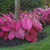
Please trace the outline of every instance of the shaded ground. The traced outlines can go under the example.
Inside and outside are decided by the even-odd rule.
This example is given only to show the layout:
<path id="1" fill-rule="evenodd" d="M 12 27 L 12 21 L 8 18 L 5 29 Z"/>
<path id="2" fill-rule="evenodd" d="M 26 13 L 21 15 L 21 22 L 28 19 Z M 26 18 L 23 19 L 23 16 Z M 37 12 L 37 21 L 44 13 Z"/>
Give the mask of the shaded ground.
<path id="1" fill-rule="evenodd" d="M 50 50 L 50 26 L 48 26 L 44 29 L 43 33 L 46 33 L 47 37 L 45 39 L 35 43 L 23 43 L 22 45 L 18 46 L 10 47 L 4 48 L 0 48 L 0 50 Z"/>

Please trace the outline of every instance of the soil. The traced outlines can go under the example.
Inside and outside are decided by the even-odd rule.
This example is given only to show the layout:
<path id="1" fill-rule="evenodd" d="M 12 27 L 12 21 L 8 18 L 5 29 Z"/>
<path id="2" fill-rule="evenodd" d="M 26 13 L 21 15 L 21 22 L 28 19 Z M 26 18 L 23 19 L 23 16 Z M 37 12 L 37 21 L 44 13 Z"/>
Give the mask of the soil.
<path id="1" fill-rule="evenodd" d="M 46 36 L 46 34 L 42 33 L 38 34 L 37 37 L 38 41 L 43 40 Z"/>
<path id="2" fill-rule="evenodd" d="M 17 46 L 23 43 L 24 43 L 28 42 L 26 40 L 16 39 L 16 38 L 10 41 L 11 40 L 6 40 L 6 41 L 2 38 L 0 38 L 0 47 L 8 47 Z"/>

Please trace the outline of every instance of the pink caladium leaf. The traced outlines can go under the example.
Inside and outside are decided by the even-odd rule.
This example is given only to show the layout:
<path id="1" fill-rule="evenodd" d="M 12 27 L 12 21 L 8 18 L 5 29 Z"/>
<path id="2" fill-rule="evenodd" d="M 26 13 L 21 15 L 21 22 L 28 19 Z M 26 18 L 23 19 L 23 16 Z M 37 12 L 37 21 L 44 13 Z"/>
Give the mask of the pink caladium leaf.
<path id="1" fill-rule="evenodd" d="M 22 27 L 27 30 L 29 31 L 32 27 L 32 20 L 28 17 L 27 17 L 23 19 L 22 22 Z"/>
<path id="2" fill-rule="evenodd" d="M 4 16 L 2 17 L 7 17 L 6 14 L 1 14 Z"/>
<path id="3" fill-rule="evenodd" d="M 38 35 L 37 30 L 34 26 L 30 31 L 32 39 L 32 42 L 37 42 L 37 33 Z"/>
<path id="4" fill-rule="evenodd" d="M 25 32 L 22 28 L 18 31 L 20 32 L 16 32 L 16 38 L 19 38 L 24 39 L 25 33 Z"/>
<path id="5" fill-rule="evenodd" d="M 27 18 L 27 25 L 29 31 L 32 27 L 32 20 L 29 18 Z"/>
<path id="6" fill-rule="evenodd" d="M 6 14 L 7 17 L 10 17 L 10 14 Z"/>
<path id="7" fill-rule="evenodd" d="M 32 41 L 32 38 L 30 34 L 28 32 L 27 34 L 26 32 L 25 37 L 27 41 Z"/>
<path id="8" fill-rule="evenodd" d="M 15 27 L 16 31 L 19 31 L 21 27 L 21 23 L 20 19 L 17 19 L 17 21 Z"/>
<path id="9" fill-rule="evenodd" d="M 15 20 L 12 20 L 11 24 L 11 28 L 15 30 L 15 24 L 16 24 Z"/>
<path id="10" fill-rule="evenodd" d="M 36 28 L 33 27 L 30 31 L 30 33 L 26 33 L 25 36 L 26 40 L 28 41 L 37 42 L 37 32 Z"/>
<path id="11" fill-rule="evenodd" d="M 8 36 L 6 36 L 2 39 L 7 40 L 8 38 Z"/>
<path id="12" fill-rule="evenodd" d="M 18 33 L 20 32 L 16 32 L 16 38 L 21 38 L 20 34 Z"/>
<path id="13" fill-rule="evenodd" d="M 3 18 L 0 18 L 0 25 L 4 25 L 4 23 Z"/>
<path id="14" fill-rule="evenodd" d="M 10 28 L 5 26 L 2 26 L 2 30 L 5 31 L 10 31 Z"/>
<path id="15" fill-rule="evenodd" d="M 0 37 L 3 37 L 4 33 L 3 35 L 3 31 L 0 32 Z"/>
<path id="16" fill-rule="evenodd" d="M 8 36 L 9 40 L 11 40 L 15 38 L 15 33 L 16 35 L 15 31 L 11 31 Z"/>
<path id="17" fill-rule="evenodd" d="M 10 28 L 11 31 L 11 24 L 8 22 L 6 22 L 5 25 L 6 26 Z"/>
<path id="18" fill-rule="evenodd" d="M 27 30 L 27 22 L 25 17 L 22 21 L 22 27 Z"/>
<path id="19" fill-rule="evenodd" d="M 21 28 L 19 31 L 21 38 L 24 39 L 25 31 Z"/>
<path id="20" fill-rule="evenodd" d="M 2 26 L 2 30 L 5 31 L 10 31 L 11 29 L 10 23 L 8 21 L 7 23 L 6 21 L 5 26 Z"/>
<path id="21" fill-rule="evenodd" d="M 9 17 L 6 18 L 10 21 L 8 22 L 10 22 L 13 20 Z"/>
<path id="22" fill-rule="evenodd" d="M 15 18 L 13 13 L 11 11 L 10 14 L 13 20 Z"/>
<path id="23" fill-rule="evenodd" d="M 34 17 L 33 22 L 33 26 L 40 32 L 42 32 L 43 28 L 42 29 L 42 24 L 36 19 Z"/>
<path id="24" fill-rule="evenodd" d="M 4 32 L 4 38 L 2 39 L 7 40 L 8 38 L 8 32 Z"/>

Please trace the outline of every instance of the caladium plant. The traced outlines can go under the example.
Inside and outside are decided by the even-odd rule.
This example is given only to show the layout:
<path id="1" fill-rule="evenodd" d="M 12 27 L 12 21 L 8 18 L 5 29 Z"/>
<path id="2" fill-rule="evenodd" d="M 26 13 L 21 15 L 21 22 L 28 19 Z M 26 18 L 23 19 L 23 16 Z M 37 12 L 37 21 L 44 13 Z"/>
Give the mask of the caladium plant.
<path id="1" fill-rule="evenodd" d="M 8 40 L 7 39 L 11 40 L 15 38 L 15 37 L 18 38 L 25 40 L 24 39 L 24 38 L 29 41 L 36 42 L 37 40 L 37 35 L 40 31 L 41 33 L 43 29 L 42 26 L 42 24 L 40 22 L 41 18 L 47 22 L 49 22 L 50 24 L 50 9 L 46 9 L 45 11 L 45 9 L 37 8 L 35 10 L 31 12 L 27 12 L 27 11 L 22 13 L 22 11 L 20 11 L 20 17 L 16 20 L 18 21 L 15 21 L 14 14 L 13 15 L 10 11 L 10 14 L 2 14 L 1 12 L 0 21 L 0 37 L 3 37 L 4 40 Z M 47 14 L 47 12 L 48 12 L 48 13 Z"/>
<path id="2" fill-rule="evenodd" d="M 33 13 L 37 14 L 37 15 L 41 17 L 39 18 L 41 18 L 46 22 L 50 23 L 50 8 L 47 9 L 37 8 L 35 9 L 34 9 Z"/>

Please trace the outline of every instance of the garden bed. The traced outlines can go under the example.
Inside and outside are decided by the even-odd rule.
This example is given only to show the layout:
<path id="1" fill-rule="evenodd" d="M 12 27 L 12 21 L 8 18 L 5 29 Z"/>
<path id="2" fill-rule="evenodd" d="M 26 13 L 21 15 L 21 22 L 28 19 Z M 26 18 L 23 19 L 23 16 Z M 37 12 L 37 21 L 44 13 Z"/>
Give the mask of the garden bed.
<path id="1" fill-rule="evenodd" d="M 15 38 L 16 39 L 10 40 L 5 40 L 2 38 L 0 38 L 0 47 L 9 47 L 16 46 L 20 45 L 24 43 L 33 43 L 31 42 L 30 42 L 25 39 L 24 40 Z M 37 42 L 41 40 L 45 40 L 43 39 L 46 38 L 46 34 L 45 33 L 41 33 L 37 35 Z M 48 25 L 45 25 L 42 23 L 43 24 L 43 28 L 44 28 Z M 49 25 L 50 25 L 50 24 L 49 23 Z"/>
<path id="2" fill-rule="evenodd" d="M 24 43 L 37 42 L 43 39 L 46 37 L 46 34 L 45 33 L 42 33 L 43 30 L 45 29 L 42 29 L 46 27 L 47 24 L 45 23 L 45 21 L 49 23 L 48 21 L 50 21 L 50 17 L 49 16 L 50 16 L 50 14 L 48 15 L 48 13 L 47 13 L 47 16 L 45 14 L 40 17 L 39 15 L 41 15 L 41 13 L 37 11 L 38 14 L 35 13 L 36 11 L 34 10 L 33 12 L 25 12 L 25 13 L 22 13 L 20 14 L 20 18 L 19 19 L 18 18 L 16 22 L 13 14 L 10 12 L 10 14 L 3 14 L 1 13 L 2 16 L 1 17 L 0 20 L 2 21 L 0 22 L 0 29 L 1 31 L 0 31 L 0 37 L 2 37 L 2 38 L 0 38 L 0 47 L 10 47 L 10 46 L 17 46 Z M 40 8 L 40 10 L 44 10 Z M 49 9 L 47 9 L 47 12 Z M 46 18 L 43 17 L 45 16 Z M 21 40 L 22 38 L 23 40 Z M 38 15 L 38 14 L 40 14 Z M 40 21 L 42 21 L 40 22 Z M 14 39 L 12 40 L 12 39 Z M 31 41 L 29 42 L 29 41 Z M 37 9 L 36 9 L 37 10 Z M 35 11 L 35 12 L 34 12 Z M 44 12 L 43 12 L 44 13 Z M 31 16 L 30 15 L 31 15 Z M 42 23 L 41 23 L 42 22 Z"/>

